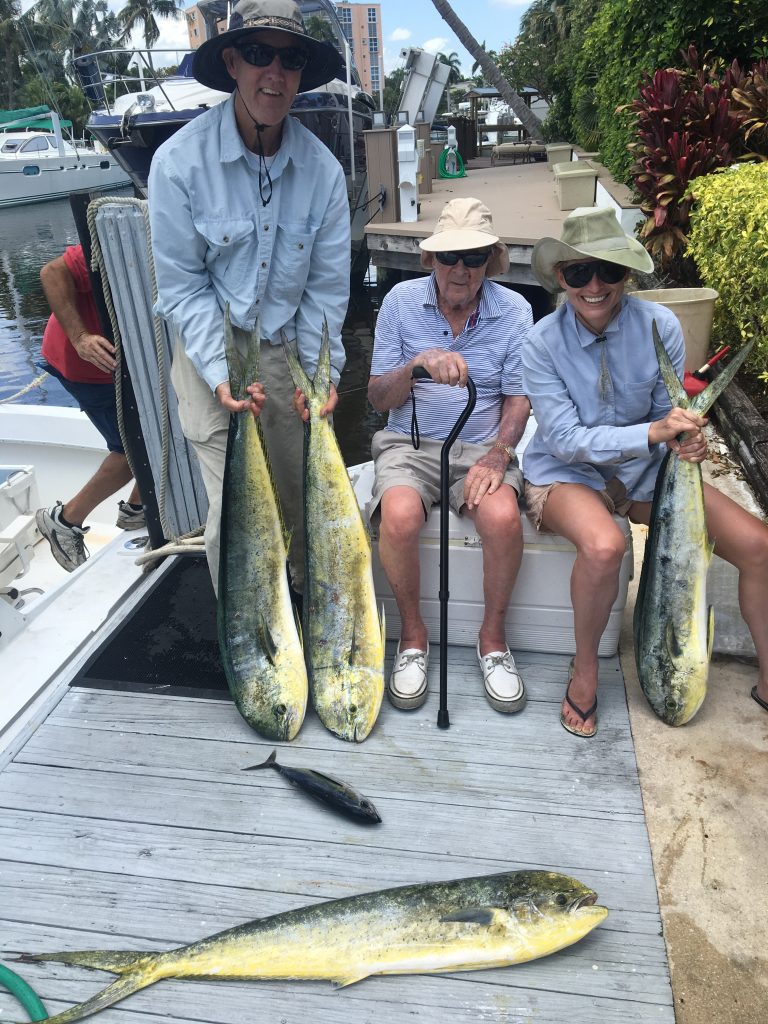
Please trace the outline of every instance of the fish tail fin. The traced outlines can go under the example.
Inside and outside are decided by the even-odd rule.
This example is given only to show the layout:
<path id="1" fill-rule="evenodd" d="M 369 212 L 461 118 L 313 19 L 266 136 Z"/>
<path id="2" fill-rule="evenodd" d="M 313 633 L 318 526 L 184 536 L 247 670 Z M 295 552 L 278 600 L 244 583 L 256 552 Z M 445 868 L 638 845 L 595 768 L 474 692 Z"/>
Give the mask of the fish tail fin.
<path id="1" fill-rule="evenodd" d="M 322 337 L 317 366 L 313 382 L 315 395 L 325 403 L 330 395 L 330 342 L 327 319 L 323 320 Z"/>
<path id="2" fill-rule="evenodd" d="M 731 360 L 726 368 L 701 392 L 691 401 L 691 409 L 699 415 L 704 415 L 730 383 L 752 349 L 754 342 L 748 344 Z"/>
<path id="3" fill-rule="evenodd" d="M 235 331 L 239 329 L 232 324 L 229 303 L 225 303 L 224 330 L 225 352 L 229 376 L 230 388 L 233 397 L 237 400 L 242 400 L 246 398 L 246 387 L 258 379 L 261 338 L 260 323 L 258 319 L 249 337 L 245 357 L 241 356 L 237 348 Z"/>
<path id="4" fill-rule="evenodd" d="M 160 980 L 167 975 L 156 967 L 161 956 L 156 953 L 139 954 L 123 952 L 111 953 L 77 952 L 69 954 L 47 954 L 25 958 L 30 961 L 54 961 L 118 972 L 121 976 L 86 1001 L 79 1003 L 60 1013 L 46 1019 L 46 1024 L 71 1024 L 114 1004 L 134 993 Z"/>
<path id="5" fill-rule="evenodd" d="M 690 400 L 680 380 L 677 376 L 674 366 L 664 346 L 654 318 L 652 325 L 653 341 L 656 352 L 662 378 L 673 406 L 686 409 L 691 405 Z"/>
<path id="6" fill-rule="evenodd" d="M 276 762 L 276 750 L 275 748 L 266 760 L 258 764 L 241 769 L 247 771 L 256 770 L 274 766 Z"/>
<path id="7" fill-rule="evenodd" d="M 146 952 L 86 950 L 85 951 L 59 952 L 40 954 L 22 954 L 17 958 L 18 962 L 31 963 L 54 962 L 61 963 L 106 971 L 116 974 L 123 974 L 132 969 L 140 961 L 148 955 Z"/>
<path id="8" fill-rule="evenodd" d="M 308 397 L 314 397 L 314 390 L 312 382 L 310 381 L 297 356 L 293 351 L 287 337 L 283 331 L 281 331 L 281 340 L 292 378 L 295 386 L 299 388 Z"/>

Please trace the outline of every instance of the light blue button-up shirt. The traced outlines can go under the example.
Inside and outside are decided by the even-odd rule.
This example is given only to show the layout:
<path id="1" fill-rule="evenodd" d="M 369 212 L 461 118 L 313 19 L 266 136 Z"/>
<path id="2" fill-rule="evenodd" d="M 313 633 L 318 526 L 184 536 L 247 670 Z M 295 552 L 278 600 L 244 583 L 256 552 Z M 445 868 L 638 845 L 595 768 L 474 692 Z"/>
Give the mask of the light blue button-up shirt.
<path id="1" fill-rule="evenodd" d="M 350 216 L 345 179 L 340 163 L 324 144 L 293 117 L 285 118 L 281 146 L 270 167 L 273 190 L 271 202 L 263 207 L 259 194 L 258 172 L 250 165 L 235 119 L 233 98 L 199 115 L 162 145 L 153 158 L 148 185 L 152 240 L 158 288 L 157 313 L 168 321 L 204 381 L 213 389 L 229 377 L 224 353 L 223 310 L 228 301 L 233 323 L 250 331 L 260 316 L 262 338 L 279 345 L 281 328 L 290 340 L 297 338 L 301 361 L 310 378 L 315 372 L 320 345 L 323 319 L 327 318 L 331 344 L 332 377 L 337 384 L 345 358 L 340 334 L 349 298 Z"/>
<path id="2" fill-rule="evenodd" d="M 652 337 L 653 319 L 678 374 L 682 380 L 685 354 L 681 325 L 675 315 L 664 306 L 629 296 L 624 296 L 620 310 L 600 340 L 578 321 L 568 301 L 533 327 L 522 347 L 523 379 L 538 426 L 523 455 L 523 469 L 526 479 L 537 486 L 558 482 L 579 482 L 600 491 L 614 477 L 622 481 L 630 498 L 641 501 L 651 501 L 659 466 L 667 445 L 648 446 L 649 423 L 664 417 L 672 407 L 660 374 Z"/>
<path id="3" fill-rule="evenodd" d="M 378 376 L 404 365 L 421 352 L 433 347 L 460 353 L 466 360 L 469 374 L 477 388 L 477 404 L 459 437 L 469 443 L 480 443 L 497 436 L 504 396 L 524 395 L 520 366 L 520 348 L 522 339 L 532 325 L 531 306 L 519 294 L 493 281 L 483 281 L 478 308 L 469 318 L 463 331 L 455 338 L 438 305 L 434 274 L 398 284 L 386 295 L 377 318 L 371 376 Z M 419 380 L 413 382 L 420 436 L 441 440 L 447 437 L 466 405 L 467 393 L 465 389 Z M 402 407 L 390 410 L 387 429 L 399 433 L 410 434 L 412 409 L 408 400 Z"/>

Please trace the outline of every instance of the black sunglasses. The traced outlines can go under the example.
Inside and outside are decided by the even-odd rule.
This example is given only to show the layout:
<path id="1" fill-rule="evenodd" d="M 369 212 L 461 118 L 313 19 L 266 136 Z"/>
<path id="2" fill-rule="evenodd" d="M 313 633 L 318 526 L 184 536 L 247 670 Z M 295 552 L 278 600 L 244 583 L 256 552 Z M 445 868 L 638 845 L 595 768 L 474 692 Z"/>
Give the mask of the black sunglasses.
<path id="1" fill-rule="evenodd" d="M 457 252 L 453 251 L 439 252 L 435 252 L 435 257 L 440 264 L 447 266 L 454 266 L 461 260 L 465 267 L 472 269 L 481 267 L 487 262 L 490 257 L 492 250 L 486 250 L 480 251 L 475 250 L 467 252 Z"/>
<path id="2" fill-rule="evenodd" d="M 578 288 L 586 286 L 596 273 L 599 280 L 606 284 L 615 284 L 624 279 L 627 273 L 627 268 L 617 264 L 601 260 L 572 264 L 561 268 L 562 276 L 569 287 Z"/>
<path id="3" fill-rule="evenodd" d="M 309 60 L 309 53 L 300 46 L 291 46 L 278 48 L 265 43 L 251 43 L 236 47 L 244 60 L 252 66 L 261 67 L 269 67 L 277 55 L 284 70 L 293 71 L 304 70 Z"/>

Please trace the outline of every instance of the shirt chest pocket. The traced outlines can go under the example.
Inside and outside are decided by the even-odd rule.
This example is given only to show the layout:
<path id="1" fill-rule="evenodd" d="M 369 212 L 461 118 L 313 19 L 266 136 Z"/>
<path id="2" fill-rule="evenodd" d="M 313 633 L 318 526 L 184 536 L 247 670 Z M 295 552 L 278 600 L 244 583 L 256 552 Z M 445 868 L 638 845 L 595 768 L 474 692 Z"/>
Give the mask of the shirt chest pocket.
<path id="1" fill-rule="evenodd" d="M 618 405 L 617 411 L 621 417 L 623 422 L 628 424 L 642 422 L 647 416 L 651 409 L 653 391 L 658 381 L 658 374 L 646 380 L 639 381 L 635 380 L 623 382 L 619 386 Z"/>
<path id="2" fill-rule="evenodd" d="M 226 277 L 227 287 L 230 292 L 245 286 L 248 282 L 249 269 L 255 262 L 256 247 L 254 242 L 256 229 L 253 221 L 247 218 L 234 218 L 218 219 L 196 218 L 195 227 L 206 243 L 205 264 L 214 281 L 220 282 Z"/>
<path id="3" fill-rule="evenodd" d="M 270 277 L 270 286 L 277 285 L 284 300 L 294 305 L 298 305 L 306 285 L 309 273 L 314 242 L 317 230 L 304 224 L 300 227 L 287 224 L 278 225 L 274 255 L 273 270 Z"/>

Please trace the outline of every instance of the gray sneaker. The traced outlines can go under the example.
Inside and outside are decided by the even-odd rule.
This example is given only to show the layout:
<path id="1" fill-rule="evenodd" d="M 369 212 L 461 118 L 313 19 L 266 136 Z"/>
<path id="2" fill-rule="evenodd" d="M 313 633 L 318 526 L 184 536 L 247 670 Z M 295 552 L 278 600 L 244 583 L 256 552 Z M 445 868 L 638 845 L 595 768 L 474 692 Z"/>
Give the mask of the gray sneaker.
<path id="1" fill-rule="evenodd" d="M 142 529 L 146 527 L 146 521 L 143 507 L 135 510 L 128 502 L 121 500 L 118 505 L 118 514 L 116 526 L 121 529 L 130 531 L 131 530 Z"/>
<path id="2" fill-rule="evenodd" d="M 67 526 L 60 522 L 60 515 L 64 504 L 59 500 L 50 511 L 46 509 L 39 509 L 36 513 L 36 524 L 42 536 L 49 542 L 52 553 L 59 565 L 69 572 L 73 571 L 87 560 L 89 554 L 84 542 L 84 536 L 88 531 L 88 527 Z"/>

